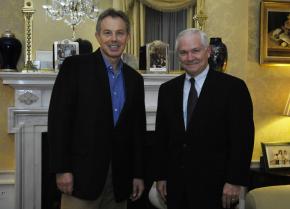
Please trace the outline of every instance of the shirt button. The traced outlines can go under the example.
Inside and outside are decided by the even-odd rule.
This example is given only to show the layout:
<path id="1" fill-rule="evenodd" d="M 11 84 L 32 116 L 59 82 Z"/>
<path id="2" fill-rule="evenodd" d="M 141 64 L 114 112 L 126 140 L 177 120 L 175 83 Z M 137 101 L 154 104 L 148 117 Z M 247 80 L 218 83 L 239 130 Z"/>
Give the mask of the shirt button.
<path id="1" fill-rule="evenodd" d="M 113 110 L 116 112 L 119 110 L 116 108 Z"/>
<path id="2" fill-rule="evenodd" d="M 117 93 L 115 92 L 112 94 L 117 95 Z"/>

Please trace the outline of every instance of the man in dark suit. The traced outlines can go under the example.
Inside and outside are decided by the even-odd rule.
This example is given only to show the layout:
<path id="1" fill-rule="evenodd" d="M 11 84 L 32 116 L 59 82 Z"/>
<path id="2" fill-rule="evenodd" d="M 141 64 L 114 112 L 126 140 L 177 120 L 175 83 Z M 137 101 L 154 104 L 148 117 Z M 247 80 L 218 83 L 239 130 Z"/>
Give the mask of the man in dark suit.
<path id="1" fill-rule="evenodd" d="M 252 102 L 247 87 L 242 80 L 229 75 L 212 70 L 208 64 L 208 59 L 210 55 L 210 50 L 207 35 L 198 29 L 187 29 L 179 34 L 176 40 L 176 48 L 181 66 L 185 73 L 161 85 L 159 91 L 156 124 L 156 173 L 157 189 L 161 195 L 167 202 L 168 209 L 211 209 L 230 208 L 238 201 L 242 185 L 247 185 L 250 164 L 252 153 L 254 137 L 254 130 Z"/>
<path id="2" fill-rule="evenodd" d="M 61 209 L 126 209 L 126 200 L 130 197 L 133 201 L 139 198 L 144 190 L 142 157 L 143 141 L 146 129 L 146 123 L 144 97 L 144 82 L 142 76 L 120 60 L 130 34 L 129 18 L 122 12 L 112 9 L 107 9 L 99 16 L 96 28 L 96 37 L 101 47 L 95 53 L 70 57 L 65 60 L 56 79 L 51 98 L 48 119 L 48 134 L 50 146 L 50 157 L 51 171 L 56 173 L 57 188 L 62 192 Z"/>

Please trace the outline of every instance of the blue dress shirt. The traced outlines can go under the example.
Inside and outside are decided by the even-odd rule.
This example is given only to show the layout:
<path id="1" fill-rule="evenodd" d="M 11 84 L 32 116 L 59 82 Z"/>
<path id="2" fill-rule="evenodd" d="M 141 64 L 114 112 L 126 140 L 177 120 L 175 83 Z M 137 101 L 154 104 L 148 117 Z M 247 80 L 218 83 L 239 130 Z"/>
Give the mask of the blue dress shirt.
<path id="1" fill-rule="evenodd" d="M 112 101 L 112 107 L 114 123 L 115 126 L 117 122 L 123 107 L 125 100 L 125 91 L 123 73 L 123 63 L 121 59 L 119 63 L 118 62 L 117 70 L 115 73 L 112 66 L 107 59 L 103 56 L 103 57 L 108 75 L 109 80 L 111 97 Z"/>

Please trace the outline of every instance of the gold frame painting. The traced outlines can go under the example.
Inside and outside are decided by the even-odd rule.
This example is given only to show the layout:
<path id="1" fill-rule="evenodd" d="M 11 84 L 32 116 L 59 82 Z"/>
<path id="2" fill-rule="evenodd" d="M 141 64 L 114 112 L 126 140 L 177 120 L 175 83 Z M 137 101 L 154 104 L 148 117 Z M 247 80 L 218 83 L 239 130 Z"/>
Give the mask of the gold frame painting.
<path id="1" fill-rule="evenodd" d="M 277 2 L 261 1 L 260 26 L 260 64 L 290 64 L 290 2 Z"/>

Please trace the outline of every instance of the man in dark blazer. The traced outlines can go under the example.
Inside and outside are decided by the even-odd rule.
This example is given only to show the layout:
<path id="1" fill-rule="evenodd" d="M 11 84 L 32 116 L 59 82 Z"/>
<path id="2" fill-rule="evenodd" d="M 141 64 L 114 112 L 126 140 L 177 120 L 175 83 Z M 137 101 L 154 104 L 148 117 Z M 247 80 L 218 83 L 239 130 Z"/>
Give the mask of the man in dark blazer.
<path id="1" fill-rule="evenodd" d="M 144 82 L 142 76 L 126 64 L 122 62 L 121 57 L 130 34 L 129 18 L 122 12 L 111 9 L 107 9 L 99 16 L 96 28 L 96 37 L 101 47 L 95 53 L 70 57 L 65 60 L 56 79 L 53 89 L 49 108 L 48 123 L 48 134 L 50 146 L 50 167 L 52 172 L 56 173 L 57 188 L 62 192 L 61 208 L 76 209 L 126 209 L 126 200 L 130 197 L 133 201 L 139 198 L 144 190 L 142 157 L 143 141 L 146 129 L 146 122 L 144 98 Z"/>
<path id="2" fill-rule="evenodd" d="M 179 34 L 176 41 L 176 49 L 181 66 L 185 73 L 161 85 L 159 91 L 156 124 L 156 145 L 155 149 L 157 189 L 167 203 L 168 209 L 212 209 L 231 208 L 238 201 L 242 186 L 247 185 L 254 138 L 254 130 L 252 102 L 247 87 L 242 80 L 226 74 L 212 70 L 208 64 L 208 59 L 210 55 L 210 48 L 206 34 L 198 29 L 187 29 Z M 191 78 L 195 78 L 192 84 Z"/>

